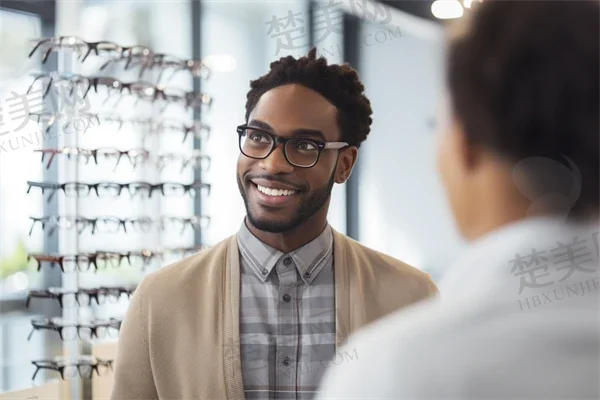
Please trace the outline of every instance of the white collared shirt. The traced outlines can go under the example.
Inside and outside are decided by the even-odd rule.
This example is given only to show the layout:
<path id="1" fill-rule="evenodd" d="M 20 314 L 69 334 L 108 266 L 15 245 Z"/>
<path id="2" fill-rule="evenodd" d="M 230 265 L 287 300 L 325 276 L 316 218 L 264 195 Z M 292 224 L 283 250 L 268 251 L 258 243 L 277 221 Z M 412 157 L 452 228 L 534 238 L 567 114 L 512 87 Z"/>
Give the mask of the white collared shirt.
<path id="1" fill-rule="evenodd" d="M 568 225 L 558 218 L 531 218 L 504 227 L 477 240 L 451 269 L 440 286 L 440 297 L 401 310 L 361 330 L 350 338 L 344 351 L 357 353 L 356 358 L 332 367 L 324 379 L 319 399 L 364 399 L 467 398 L 472 399 L 495 398 L 599 398 L 600 359 L 598 223 L 575 226 Z"/>

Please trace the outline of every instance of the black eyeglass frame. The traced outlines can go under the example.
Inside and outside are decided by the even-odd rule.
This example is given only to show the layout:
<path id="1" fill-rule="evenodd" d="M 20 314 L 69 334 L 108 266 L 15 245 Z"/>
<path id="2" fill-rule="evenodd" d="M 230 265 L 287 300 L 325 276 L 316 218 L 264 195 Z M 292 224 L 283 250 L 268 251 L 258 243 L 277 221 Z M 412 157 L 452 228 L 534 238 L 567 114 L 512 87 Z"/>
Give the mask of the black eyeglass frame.
<path id="1" fill-rule="evenodd" d="M 351 146 L 346 142 L 326 142 L 309 138 L 286 138 L 275 135 L 262 129 L 243 124 L 236 127 L 236 129 L 239 137 L 238 144 L 240 152 L 247 157 L 255 159 L 267 159 L 273 152 L 279 143 L 283 145 L 283 153 L 287 162 L 293 166 L 299 168 L 312 168 L 317 164 L 323 151 L 326 150 L 341 150 Z M 289 160 L 287 153 L 286 143 L 292 140 L 302 140 L 312 142 L 316 145 L 318 152 L 317 157 L 313 164 L 308 166 L 298 165 Z M 242 137 L 245 135 L 248 128 L 266 135 L 272 139 L 271 149 L 267 153 L 265 156 L 261 157 L 250 156 L 243 151 L 242 146 Z"/>

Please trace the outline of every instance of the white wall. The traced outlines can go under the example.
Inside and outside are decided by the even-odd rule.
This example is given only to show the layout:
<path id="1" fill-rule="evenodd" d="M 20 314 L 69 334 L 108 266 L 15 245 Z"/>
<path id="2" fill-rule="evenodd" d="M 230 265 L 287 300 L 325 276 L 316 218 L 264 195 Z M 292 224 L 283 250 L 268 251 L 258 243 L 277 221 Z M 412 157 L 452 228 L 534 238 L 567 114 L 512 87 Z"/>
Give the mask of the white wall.
<path id="1" fill-rule="evenodd" d="M 394 9 L 392 23 L 384 26 L 364 21 L 359 43 L 361 58 L 359 69 L 374 111 L 372 131 L 360 152 L 359 227 L 359 240 L 368 246 L 384 252 L 431 273 L 437 280 L 464 245 L 457 233 L 435 169 L 435 142 L 434 123 L 436 104 L 442 85 L 443 41 L 441 29 L 433 23 L 409 16 Z M 401 36 L 396 32 L 400 28 Z"/>

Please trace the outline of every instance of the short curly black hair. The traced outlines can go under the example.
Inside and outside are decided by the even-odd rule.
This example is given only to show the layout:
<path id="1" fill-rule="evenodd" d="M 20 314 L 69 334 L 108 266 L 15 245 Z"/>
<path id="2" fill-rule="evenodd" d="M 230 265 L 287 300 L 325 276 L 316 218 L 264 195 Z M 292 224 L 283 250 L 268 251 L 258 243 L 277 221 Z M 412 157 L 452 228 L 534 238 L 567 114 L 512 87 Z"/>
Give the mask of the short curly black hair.
<path id="1" fill-rule="evenodd" d="M 487 148 L 509 160 L 516 161 L 532 157 L 542 157 L 563 162 L 565 156 L 572 160 L 582 174 L 581 194 L 570 215 L 575 218 L 599 214 L 599 144 L 600 117 L 599 75 L 600 65 L 599 20 L 600 8 L 597 1 L 556 1 L 484 1 L 448 47 L 447 80 L 451 95 L 454 113 L 462 123 L 469 141 Z"/>
<path id="2" fill-rule="evenodd" d="M 369 100 L 364 94 L 364 86 L 360 80 L 357 71 L 347 64 L 335 64 L 329 65 L 324 57 L 316 57 L 316 47 L 312 47 L 307 56 L 296 59 L 291 56 L 283 57 L 271 63 L 269 72 L 265 75 L 250 82 L 251 88 L 247 95 L 246 110 L 246 121 L 262 95 L 269 90 L 283 85 L 296 83 L 302 85 L 319 93 L 331 102 L 338 109 L 338 123 L 342 137 L 349 145 L 358 147 L 367 137 L 370 131 L 372 108 Z"/>

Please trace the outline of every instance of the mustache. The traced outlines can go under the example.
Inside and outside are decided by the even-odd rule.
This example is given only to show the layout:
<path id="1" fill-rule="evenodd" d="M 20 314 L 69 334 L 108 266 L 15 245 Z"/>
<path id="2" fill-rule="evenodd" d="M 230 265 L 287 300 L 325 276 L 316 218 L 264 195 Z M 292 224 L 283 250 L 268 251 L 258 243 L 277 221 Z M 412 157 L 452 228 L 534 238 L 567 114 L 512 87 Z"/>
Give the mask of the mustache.
<path id="1" fill-rule="evenodd" d="M 260 179 L 269 181 L 274 182 L 278 182 L 290 186 L 299 191 L 305 190 L 304 186 L 298 184 L 285 179 L 283 177 L 276 175 L 270 175 L 262 174 L 260 175 L 247 175 L 245 178 L 246 183 L 251 183 L 251 180 L 256 179 Z"/>

